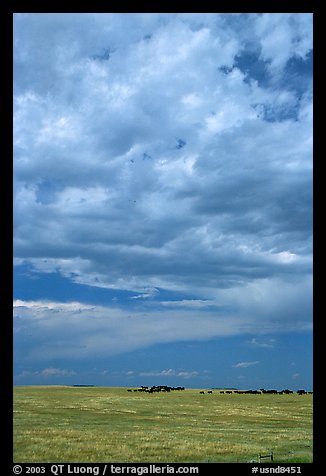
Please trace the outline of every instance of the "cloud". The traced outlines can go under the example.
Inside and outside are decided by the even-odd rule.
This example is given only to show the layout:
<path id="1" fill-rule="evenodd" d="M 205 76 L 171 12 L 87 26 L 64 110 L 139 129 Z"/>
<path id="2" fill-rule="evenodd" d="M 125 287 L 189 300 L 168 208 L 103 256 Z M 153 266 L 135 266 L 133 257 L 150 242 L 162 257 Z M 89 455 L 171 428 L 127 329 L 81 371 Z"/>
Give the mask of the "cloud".
<path id="1" fill-rule="evenodd" d="M 17 375 L 17 379 L 35 377 L 45 379 L 49 378 L 50 379 L 54 377 L 69 377 L 77 375 L 75 371 L 66 369 L 63 369 L 50 367 L 48 368 L 44 368 L 43 370 L 39 371 L 23 371 L 21 374 Z"/>
<path id="2" fill-rule="evenodd" d="M 236 364 L 232 365 L 232 367 L 237 368 L 248 368 L 248 367 L 256 365 L 260 363 L 259 361 L 250 361 L 248 362 L 240 362 Z"/>
<path id="3" fill-rule="evenodd" d="M 312 87 L 306 80 L 302 91 L 287 87 L 291 63 L 296 76 L 299 58 L 303 64 L 312 48 L 311 14 L 220 15 L 208 14 L 15 14 L 14 63 L 14 252 L 17 263 L 29 263 L 39 274 L 56 272 L 73 282 L 108 289 L 132 291 L 131 312 L 117 306 L 92 308 L 80 303 L 25 302 L 17 306 L 20 320 L 38 323 L 33 335 L 46 335 L 49 341 L 29 351 L 43 356 L 47 347 L 52 355 L 75 355 L 74 347 L 84 355 L 91 353 L 115 353 L 155 343 L 234 334 L 254 329 L 257 335 L 268 330 L 311 329 L 312 217 Z M 159 297 L 160 291 L 181 293 L 172 300 Z M 75 335 L 76 347 L 69 345 Z M 262 69 L 254 71 L 257 61 Z M 153 305 L 146 308 L 142 300 Z"/>
<path id="4" fill-rule="evenodd" d="M 265 341 L 257 340 L 256 338 L 252 338 L 250 342 L 250 343 L 253 347 L 268 348 L 274 348 L 276 340 L 272 338 L 269 339 Z"/>
<path id="5" fill-rule="evenodd" d="M 165 369 L 167 370 L 155 371 L 144 372 L 140 372 L 137 374 L 141 377 L 165 377 L 163 378 L 172 377 L 177 377 L 185 379 L 186 379 L 199 376 L 199 371 L 187 371 L 183 370 Z"/>
<path id="6" fill-rule="evenodd" d="M 146 293 L 144 293 L 137 295 L 132 296 L 128 299 L 134 300 L 141 299 L 145 299 L 152 298 L 160 292 L 157 289 L 153 288 L 152 289 L 148 289 L 148 292 Z"/>
<path id="7" fill-rule="evenodd" d="M 79 312 L 86 310 L 91 310 L 95 307 L 76 302 L 62 303 L 53 302 L 49 301 L 26 301 L 17 299 L 13 301 L 14 311 L 16 309 L 21 310 L 26 309 L 30 309 L 36 312 L 41 311 L 39 312 L 45 311 L 43 312 L 49 311 L 70 313 Z"/>
<path id="8" fill-rule="evenodd" d="M 39 372 L 39 375 L 42 377 L 46 377 L 69 376 L 76 375 L 76 372 L 70 370 L 54 368 L 46 368 Z"/>
<path id="9" fill-rule="evenodd" d="M 276 334 L 280 332 L 296 332 L 310 329 L 311 323 L 307 322 L 304 300 L 301 301 L 302 316 L 295 310 L 288 316 L 288 308 L 297 304 L 297 294 L 293 295 L 294 302 L 274 305 L 276 299 L 273 286 L 266 295 L 259 296 L 257 292 L 248 294 L 248 289 L 239 288 L 237 301 L 229 288 L 219 297 L 224 303 L 223 307 L 177 303 L 177 307 L 172 300 L 170 305 L 161 305 L 159 300 L 140 299 L 129 301 L 128 305 L 115 301 L 110 305 L 90 305 L 77 302 L 35 301 L 14 300 L 14 320 L 15 352 L 17 358 L 29 362 L 41 362 L 48 358 L 50 362 L 59 362 L 63 359 L 87 361 L 88 358 L 108 357 L 164 343 L 207 340 L 219 337 L 236 336 L 245 333 L 259 335 L 250 342 L 254 346 L 266 347 L 275 345 L 273 340 L 262 337 L 271 333 Z"/>
<path id="10" fill-rule="evenodd" d="M 256 31 L 261 40 L 261 54 L 264 59 L 270 61 L 270 67 L 273 72 L 282 70 L 290 58 L 294 56 L 299 56 L 304 58 L 311 49 L 312 25 L 311 18 L 311 14 L 302 15 L 290 14 L 263 14 L 257 19 L 256 26 Z"/>
<path id="11" fill-rule="evenodd" d="M 218 307 L 218 303 L 217 303 L 212 300 L 208 300 L 192 299 L 188 300 L 186 299 L 182 299 L 184 300 L 176 301 L 178 300 L 170 301 L 160 301 L 160 305 L 165 307 L 186 308 L 196 308 L 200 309 L 201 308 L 214 307 Z"/>
<path id="12" fill-rule="evenodd" d="M 201 315 L 198 310 L 182 309 L 177 310 L 155 309 L 146 309 L 147 303 L 139 307 L 139 303 L 134 309 L 112 306 L 85 306 L 74 303 L 46 302 L 25 302 L 19 301 L 14 303 L 14 329 L 16 354 L 21 358 L 27 361 L 42 361 L 46 358 L 55 361 L 68 358 L 72 360 L 78 359 L 85 360 L 92 357 L 116 355 L 160 343 L 208 339 L 214 336 L 238 335 L 242 320 L 234 316 L 216 316 L 214 312 L 210 313 L 204 311 Z"/>

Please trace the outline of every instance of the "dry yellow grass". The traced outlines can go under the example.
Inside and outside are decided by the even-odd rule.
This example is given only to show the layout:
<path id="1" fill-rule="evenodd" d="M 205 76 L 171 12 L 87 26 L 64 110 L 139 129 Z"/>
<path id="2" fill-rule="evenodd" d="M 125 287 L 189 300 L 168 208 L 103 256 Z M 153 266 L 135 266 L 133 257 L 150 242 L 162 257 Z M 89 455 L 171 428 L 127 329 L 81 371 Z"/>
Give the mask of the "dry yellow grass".
<path id="1" fill-rule="evenodd" d="M 212 395 L 200 395 L 198 390 L 153 394 L 129 392 L 123 388 L 19 387 L 14 388 L 14 462 L 214 462 L 247 462 L 256 458 L 260 452 L 264 453 L 270 449 L 274 452 L 275 462 L 312 462 L 312 395 L 224 395 L 215 390 Z"/>

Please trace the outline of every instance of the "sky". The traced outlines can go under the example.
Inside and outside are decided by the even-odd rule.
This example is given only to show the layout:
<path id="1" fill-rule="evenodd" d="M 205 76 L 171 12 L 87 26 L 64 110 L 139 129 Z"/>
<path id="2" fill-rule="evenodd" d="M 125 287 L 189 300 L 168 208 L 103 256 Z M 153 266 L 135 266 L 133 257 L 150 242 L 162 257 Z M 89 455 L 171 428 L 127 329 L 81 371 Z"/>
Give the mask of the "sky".
<path id="1" fill-rule="evenodd" d="M 108 386 L 173 385 L 198 388 L 312 389 L 312 13 L 217 14 L 209 13 L 15 13 L 14 18 L 14 381 L 16 385 L 67 385 L 82 384 Z"/>

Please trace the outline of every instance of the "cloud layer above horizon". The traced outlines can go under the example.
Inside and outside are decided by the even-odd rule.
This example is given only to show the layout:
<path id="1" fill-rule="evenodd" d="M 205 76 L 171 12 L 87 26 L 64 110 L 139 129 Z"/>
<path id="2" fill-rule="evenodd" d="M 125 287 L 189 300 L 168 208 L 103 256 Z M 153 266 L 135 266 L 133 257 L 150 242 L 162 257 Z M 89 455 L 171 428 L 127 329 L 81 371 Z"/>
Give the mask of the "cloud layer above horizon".
<path id="1" fill-rule="evenodd" d="M 311 328 L 312 273 L 312 14 L 34 14 L 14 14 L 14 250 L 16 266 L 29 265 L 36 275 L 55 272 L 75 283 L 103 289 L 132 292 L 126 307 L 113 300 L 112 305 L 93 307 L 80 303 L 47 302 L 15 301 L 20 320 L 26 319 L 44 333 L 65 327 L 67 340 L 78 334 L 81 354 L 83 346 L 114 353 L 133 346 L 140 347 L 162 342 L 236 334 L 261 327 L 273 331 Z M 168 292 L 180 295 L 169 300 Z M 67 345 L 64 350 L 70 355 L 73 350 Z M 134 320 L 128 318 L 132 308 Z"/>

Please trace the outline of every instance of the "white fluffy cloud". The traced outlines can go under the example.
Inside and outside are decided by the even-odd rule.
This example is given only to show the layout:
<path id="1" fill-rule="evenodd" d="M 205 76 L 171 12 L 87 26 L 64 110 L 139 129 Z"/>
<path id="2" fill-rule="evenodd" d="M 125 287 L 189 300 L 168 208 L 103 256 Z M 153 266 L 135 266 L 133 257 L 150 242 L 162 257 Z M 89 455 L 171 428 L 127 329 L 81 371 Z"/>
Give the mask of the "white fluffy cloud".
<path id="1" fill-rule="evenodd" d="M 294 56 L 305 58 L 311 49 L 312 26 L 312 22 L 306 22 L 306 15 L 294 14 L 263 14 L 257 19 L 256 26 L 256 31 L 259 38 L 261 38 L 261 54 L 264 59 L 270 62 L 270 68 L 278 73 L 284 68 L 288 60 Z"/>
<path id="2" fill-rule="evenodd" d="M 236 364 L 233 365 L 234 368 L 247 368 L 256 365 L 260 363 L 259 361 L 250 361 L 248 362 L 240 362 Z"/>
<path id="3" fill-rule="evenodd" d="M 158 371 L 140 372 L 138 375 L 141 377 L 161 377 L 165 378 L 172 377 L 177 377 L 183 379 L 187 379 L 199 376 L 199 372 L 194 370 L 192 371 L 184 370 L 166 369 L 164 370 Z"/>

